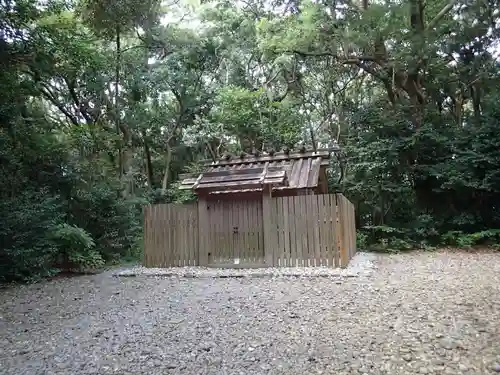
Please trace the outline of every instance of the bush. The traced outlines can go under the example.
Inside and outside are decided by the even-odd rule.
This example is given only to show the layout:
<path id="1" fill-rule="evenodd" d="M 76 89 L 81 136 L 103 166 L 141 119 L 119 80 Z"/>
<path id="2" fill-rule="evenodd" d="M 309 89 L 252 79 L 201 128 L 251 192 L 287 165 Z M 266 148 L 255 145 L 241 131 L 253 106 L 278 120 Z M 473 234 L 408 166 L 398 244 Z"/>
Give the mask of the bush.
<path id="1" fill-rule="evenodd" d="M 102 183 L 89 190 L 79 190 L 73 197 L 71 202 L 72 224 L 83 229 L 88 232 L 95 242 L 95 248 L 104 260 L 114 262 L 125 256 L 129 257 L 137 247 L 137 242 L 142 232 L 142 206 L 148 201 L 138 198 L 123 198 L 119 190 L 111 185 Z"/>
<path id="2" fill-rule="evenodd" d="M 441 236 L 441 240 L 444 245 L 455 246 L 461 248 L 471 248 L 472 246 L 476 246 L 481 245 L 493 247 L 495 248 L 500 242 L 500 229 L 492 229 L 490 230 L 482 231 L 474 233 L 468 234 L 461 231 L 450 231 Z"/>
<path id="3" fill-rule="evenodd" d="M 58 255 L 59 247 L 50 234 L 63 222 L 64 218 L 62 203 L 58 197 L 48 195 L 45 191 L 39 192 L 32 192 L 26 191 L 11 199 L 4 199 L 0 201 L 0 214 L 2 218 L 0 222 L 0 237 L 2 241 L 2 247 L 0 251 L 0 281 L 7 281 L 14 280 L 21 281 L 37 279 L 55 274 L 57 270 L 54 266 L 54 262 Z"/>
<path id="4" fill-rule="evenodd" d="M 98 268 L 104 264 L 103 258 L 95 248 L 95 244 L 91 236 L 83 229 L 78 227 L 66 224 L 62 224 L 55 228 L 52 238 L 59 247 L 58 257 L 56 263 L 61 268 L 71 270 L 81 270 Z"/>

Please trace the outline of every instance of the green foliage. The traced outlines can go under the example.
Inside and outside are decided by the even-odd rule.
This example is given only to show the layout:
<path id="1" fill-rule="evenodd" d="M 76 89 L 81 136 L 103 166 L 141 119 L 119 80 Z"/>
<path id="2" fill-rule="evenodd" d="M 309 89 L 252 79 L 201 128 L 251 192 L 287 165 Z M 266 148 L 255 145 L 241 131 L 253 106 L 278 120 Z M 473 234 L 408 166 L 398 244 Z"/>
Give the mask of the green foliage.
<path id="1" fill-rule="evenodd" d="M 115 35 L 116 30 L 120 29 L 125 32 L 135 26 L 141 26 L 152 18 L 156 11 L 159 4 L 156 0 L 141 1 L 131 0 L 82 0 L 79 5 L 80 10 L 83 17 L 92 27 L 106 35 Z"/>
<path id="2" fill-rule="evenodd" d="M 441 238 L 442 243 L 446 245 L 459 247 L 462 248 L 468 248 L 479 245 L 496 247 L 500 242 L 500 229 L 491 229 L 487 230 L 468 234 L 461 231 L 450 231 L 442 235 Z"/>
<path id="3" fill-rule="evenodd" d="M 252 145 L 259 149 L 259 145 L 264 145 L 268 148 L 278 149 L 285 146 L 293 147 L 300 138 L 300 121 L 294 112 L 293 106 L 287 102 L 276 102 L 270 101 L 268 96 L 263 90 L 253 91 L 240 87 L 228 86 L 221 90 L 216 98 L 212 114 L 215 122 L 220 123 L 227 134 L 232 135 L 243 140 L 244 145 L 251 151 Z"/>
<path id="4" fill-rule="evenodd" d="M 142 256 L 142 205 L 149 203 L 193 202 L 193 192 L 178 190 L 179 174 L 200 169 L 202 159 L 222 157 L 223 153 L 289 148 L 305 142 L 307 147 L 340 144 L 342 169 L 333 157 L 328 179 L 332 188 L 343 191 L 356 206 L 358 247 L 386 251 L 453 246 L 497 246 L 500 223 L 500 84 L 499 56 L 494 56 L 500 33 L 495 17 L 498 3 L 461 1 L 450 11 L 444 1 L 416 2 L 420 9 L 396 1 L 369 2 L 366 10 L 351 1 L 307 1 L 263 3 L 251 0 L 240 6 L 228 0 L 207 4 L 172 2 L 167 10 L 157 2 L 83 0 L 76 2 L 3 2 L 0 6 L 0 161 L 0 237 L 0 280 L 33 280 L 70 267 L 82 269 Z M 202 27 L 192 27 L 191 21 L 202 21 Z M 168 25 L 158 21 L 169 15 Z"/>
<path id="5" fill-rule="evenodd" d="M 142 230 L 141 219 L 141 206 L 148 201 L 141 199 L 125 199 L 120 196 L 120 191 L 104 183 L 95 186 L 90 190 L 78 190 L 72 198 L 71 203 L 72 223 L 83 229 L 90 234 L 95 242 L 97 251 L 105 261 L 116 261 L 121 257 L 130 255 Z"/>
<path id="6" fill-rule="evenodd" d="M 100 254 L 94 249 L 95 244 L 91 236 L 86 231 L 81 228 L 64 223 L 56 227 L 52 235 L 53 239 L 60 249 L 58 255 L 58 259 L 57 263 L 69 269 L 94 269 L 103 265 L 104 261 Z"/>
<path id="7" fill-rule="evenodd" d="M 52 196 L 46 191 L 33 192 L 25 191 L 11 198 L 3 198 L 0 202 L 0 238 L 2 238 L 2 246 L 0 252 L 0 281 L 18 280 L 18 281 L 34 279 L 52 275 L 57 272 L 55 262 L 60 250 L 58 244 L 51 236 L 53 232 L 62 222 L 64 218 L 63 209 L 60 198 L 56 196 Z"/>

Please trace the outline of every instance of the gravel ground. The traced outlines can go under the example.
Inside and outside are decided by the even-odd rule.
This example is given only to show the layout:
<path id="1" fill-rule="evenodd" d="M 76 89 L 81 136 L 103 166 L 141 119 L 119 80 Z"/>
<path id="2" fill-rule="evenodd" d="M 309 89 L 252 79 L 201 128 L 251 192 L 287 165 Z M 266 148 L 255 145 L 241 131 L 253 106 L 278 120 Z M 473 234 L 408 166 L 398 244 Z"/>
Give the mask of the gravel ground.
<path id="1" fill-rule="evenodd" d="M 500 254 L 418 253 L 377 257 L 373 272 L 361 273 L 356 277 L 267 277 L 249 278 L 114 277 L 112 273 L 58 280 L 0 291 L 0 374 L 66 374 L 126 374 L 130 375 L 179 374 L 302 374 L 392 374 L 493 374 L 500 371 Z"/>
<path id="2" fill-rule="evenodd" d="M 239 277 L 355 277 L 370 274 L 374 266 L 373 261 L 376 257 L 372 254 L 366 253 L 358 253 L 353 258 L 346 269 L 323 267 L 293 267 L 271 268 L 254 268 L 246 269 L 242 268 L 236 269 L 199 267 L 182 267 L 160 268 L 148 268 L 141 266 L 134 267 L 117 271 L 115 275 L 124 277 L 143 276 L 165 276 L 176 277 L 199 278 L 216 278 Z"/>

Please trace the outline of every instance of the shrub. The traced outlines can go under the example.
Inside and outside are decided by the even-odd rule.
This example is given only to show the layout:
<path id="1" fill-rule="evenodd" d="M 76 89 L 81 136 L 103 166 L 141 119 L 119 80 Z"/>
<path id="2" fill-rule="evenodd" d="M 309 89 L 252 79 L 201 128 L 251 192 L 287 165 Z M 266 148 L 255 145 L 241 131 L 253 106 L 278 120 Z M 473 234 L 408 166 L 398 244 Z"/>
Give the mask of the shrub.
<path id="1" fill-rule="evenodd" d="M 55 264 L 62 268 L 72 270 L 74 269 L 79 270 L 92 269 L 100 267 L 104 264 L 103 258 L 95 248 L 95 244 L 91 236 L 86 231 L 81 228 L 64 223 L 56 227 L 52 235 L 53 239 L 59 248 L 58 257 Z"/>
<path id="2" fill-rule="evenodd" d="M 46 191 L 36 192 L 26 191 L 10 199 L 4 199 L 0 201 L 0 214 L 2 218 L 0 222 L 0 238 L 2 238 L 2 246 L 0 250 L 0 281 L 6 281 L 15 280 L 20 281 L 33 280 L 52 275 L 58 271 L 54 266 L 54 260 L 58 257 L 59 247 L 50 235 L 55 228 L 62 223 L 64 219 L 62 204 L 58 196 L 49 196 Z"/>

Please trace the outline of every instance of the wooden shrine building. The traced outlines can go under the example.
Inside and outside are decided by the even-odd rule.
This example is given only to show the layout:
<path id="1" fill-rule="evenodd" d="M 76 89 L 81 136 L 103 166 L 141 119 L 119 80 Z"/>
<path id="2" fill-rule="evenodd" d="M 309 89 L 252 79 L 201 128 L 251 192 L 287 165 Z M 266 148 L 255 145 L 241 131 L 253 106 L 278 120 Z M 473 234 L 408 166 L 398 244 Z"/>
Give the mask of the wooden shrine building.
<path id="1" fill-rule="evenodd" d="M 158 210 L 151 206 L 145 209 L 145 266 L 174 266 L 193 265 L 227 267 L 245 267 L 346 266 L 356 250 L 355 240 L 354 207 L 342 194 L 328 194 L 327 170 L 332 150 L 305 151 L 300 152 L 281 152 L 273 154 L 229 156 L 205 165 L 205 171 L 199 174 L 183 176 L 180 189 L 192 189 L 198 198 L 198 203 L 185 205 L 157 205 L 165 207 Z M 156 227 L 158 220 L 167 225 L 168 229 Z"/>

